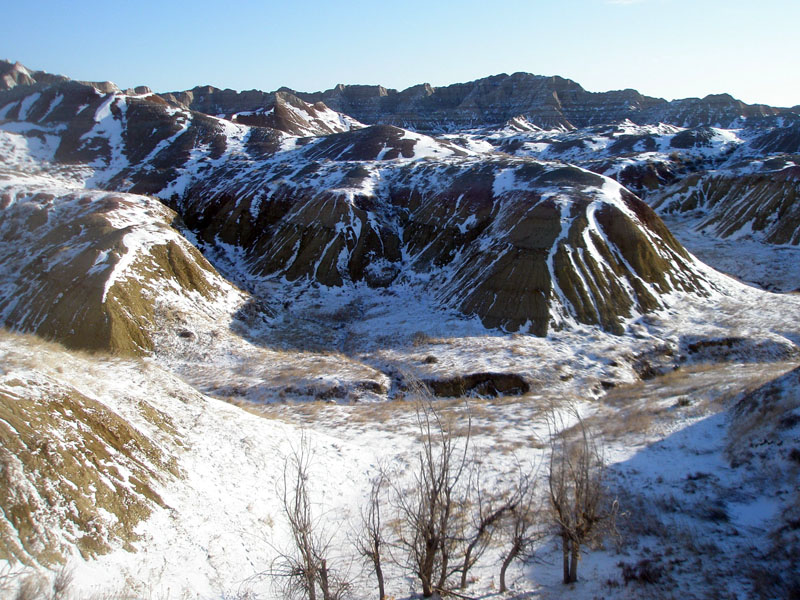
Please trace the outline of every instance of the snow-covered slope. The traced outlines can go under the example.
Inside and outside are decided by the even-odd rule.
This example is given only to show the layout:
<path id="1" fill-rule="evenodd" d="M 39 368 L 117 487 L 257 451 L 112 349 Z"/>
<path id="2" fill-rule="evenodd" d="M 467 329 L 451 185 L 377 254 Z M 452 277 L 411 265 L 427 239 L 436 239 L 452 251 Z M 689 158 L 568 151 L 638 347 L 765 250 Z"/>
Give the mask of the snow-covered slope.
<path id="1" fill-rule="evenodd" d="M 361 123 L 346 115 L 333 111 L 320 102 L 311 105 L 286 92 L 275 92 L 273 101 L 270 105 L 250 111 L 239 112 L 224 116 L 234 122 L 263 127 L 269 127 L 295 135 L 304 136 L 328 135 L 365 127 Z"/>
<path id="2" fill-rule="evenodd" d="M 768 525 L 770 544 L 764 546 L 764 555 L 771 557 L 780 568 L 786 570 L 786 577 L 770 577 L 768 565 L 760 565 L 755 570 L 755 577 L 761 584 L 761 595 L 790 596 L 800 583 L 800 576 L 794 568 L 800 558 L 800 470 L 800 367 L 788 373 L 738 398 L 731 411 L 730 434 L 727 452 L 732 463 L 746 471 L 751 482 L 762 487 L 765 494 L 772 502 L 772 518 Z"/>
<path id="3" fill-rule="evenodd" d="M 326 135 L 360 128 L 365 126 L 352 117 L 332 110 L 322 102 L 308 103 L 287 91 L 278 91 L 271 94 L 267 94 L 253 90 L 239 94 L 231 90 L 221 90 L 208 86 L 187 91 L 160 95 L 165 99 L 174 104 L 186 109 L 226 118 L 234 122 L 255 126 L 273 128 L 293 135 L 306 136 Z"/>
<path id="4" fill-rule="evenodd" d="M 54 567 L 78 555 L 88 560 L 120 548 L 134 552 L 134 543 L 141 539 L 136 528 L 159 508 L 168 508 L 159 492 L 163 485 L 185 475 L 175 459 L 176 449 L 182 445 L 182 435 L 174 427 L 171 415 L 151 405 L 151 396 L 138 386 L 124 391 L 131 399 L 122 401 L 122 413 L 81 384 L 90 363 L 102 371 L 104 360 L 74 357 L 35 338 L 11 335 L 4 331 L 0 335 L 3 369 L 0 375 L 0 503 L 0 559 L 24 565 Z M 134 381 L 127 377 L 118 381 L 134 387 Z M 119 364 L 109 361 L 109 376 Z"/>
<path id="5" fill-rule="evenodd" d="M 445 137 L 451 142 L 485 152 L 494 150 L 518 156 L 565 161 L 613 178 L 639 195 L 654 207 L 680 241 L 705 262 L 736 277 L 771 289 L 786 290 L 798 289 L 800 278 L 778 272 L 790 264 L 798 234 L 795 165 L 800 164 L 797 114 L 787 114 L 780 117 L 740 119 L 729 129 L 707 126 L 687 128 L 663 124 L 637 125 L 629 121 L 568 131 L 543 131 L 509 124 L 503 127 L 455 133 Z"/>
<path id="6" fill-rule="evenodd" d="M 152 350 L 154 331 L 179 329 L 188 320 L 233 313 L 246 298 L 218 274 L 194 246 L 172 227 L 177 215 L 150 197 L 68 188 L 50 178 L 0 171 L 0 260 L 2 275 L 0 299 L 0 319 L 6 327 L 32 332 L 77 348 L 139 354 Z"/>
<path id="7" fill-rule="evenodd" d="M 738 238 L 746 235 L 767 243 L 779 245 L 800 245 L 800 167 L 797 163 L 784 160 L 773 160 L 770 166 L 762 164 L 743 170 L 723 171 L 689 177 L 677 184 L 663 190 L 653 199 L 653 206 L 661 213 L 690 213 L 697 221 L 696 230 L 705 230 L 721 238 Z"/>
<path id="8" fill-rule="evenodd" d="M 316 510 L 335 511 L 344 524 L 370 476 L 372 457 L 361 447 L 260 417 L 200 394 L 169 373 L 149 364 L 101 355 L 72 354 L 38 339 L 5 333 L 0 333 L 0 482 L 0 560 L 39 568 L 66 562 L 75 574 L 71 593 L 78 597 L 169 597 L 176 594 L 215 598 L 234 593 L 245 580 L 269 569 L 278 552 L 288 550 L 287 530 L 280 502 L 284 460 L 305 441 L 320 479 L 311 485 Z M 4 568 L 0 594 L 16 592 L 7 586 L 9 570 Z M 273 591 L 270 581 L 256 578 L 259 593 Z M 347 489 L 335 483 L 349 481 Z"/>
<path id="9" fill-rule="evenodd" d="M 291 137 L 272 129 L 250 127 L 171 107 L 155 96 L 100 95 L 92 89 L 84 92 L 92 102 L 64 124 L 39 107 L 59 100 L 28 97 L 3 110 L 25 120 L 16 128 L 31 135 L 42 129 L 61 138 L 53 158 L 56 163 L 76 162 L 91 170 L 86 183 L 109 188 L 154 193 L 170 203 L 209 246 L 228 254 L 231 270 L 244 270 L 239 280 L 264 276 L 306 279 L 333 287 L 366 282 L 371 287 L 419 282 L 446 306 L 480 318 L 486 326 L 545 335 L 549 328 L 588 322 L 621 334 L 626 320 L 663 305 L 665 296 L 675 290 L 703 294 L 707 285 L 700 269 L 644 204 L 612 181 L 577 168 L 533 160 L 495 157 L 391 126 L 370 127 L 312 139 Z M 30 117 L 19 112 L 26 101 L 34 111 Z"/>
<path id="10" fill-rule="evenodd" d="M 234 170 L 230 163 L 195 178 L 175 204 L 187 223 L 211 246 L 239 248 L 244 268 L 254 275 L 306 279 L 334 287 L 364 282 L 372 288 L 419 282 L 449 306 L 479 317 L 486 326 L 544 334 L 550 326 L 563 327 L 575 321 L 595 324 L 621 332 L 623 320 L 661 305 L 664 295 L 674 290 L 704 294 L 703 270 L 687 255 L 646 205 L 611 180 L 574 167 L 531 160 L 480 156 L 399 129 L 385 127 L 334 136 Z"/>
<path id="11" fill-rule="evenodd" d="M 406 400 L 380 406 L 322 404 L 294 410 L 279 406 L 261 416 L 204 396 L 156 365 L 106 356 L 74 354 L 31 337 L 0 334 L 0 437 L 0 477 L 4 478 L 0 501 L 5 516 L 2 552 L 12 551 L 30 567 L 11 570 L 27 572 L 64 558 L 73 574 L 72 593 L 78 597 L 140 595 L 163 598 L 185 595 L 213 599 L 248 593 L 275 600 L 285 597 L 279 581 L 271 575 L 280 553 L 292 550 L 281 498 L 287 457 L 304 448 L 311 454 L 309 486 L 318 528 L 330 537 L 330 566 L 344 570 L 357 600 L 374 595 L 374 580 L 358 563 L 350 542 L 372 478 L 381 464 L 399 477 L 408 476 L 419 446 L 413 413 Z M 679 589 L 685 598 L 704 598 L 721 583 L 703 581 L 703 573 L 721 574 L 745 561 L 748 566 L 723 579 L 726 590 L 754 596 L 754 569 L 770 566 L 770 530 L 792 535 L 782 524 L 781 509 L 792 510 L 790 480 L 771 469 L 768 488 L 754 465 L 765 459 L 791 472 L 796 429 L 796 372 L 763 386 L 791 367 L 777 363 L 769 365 L 690 365 L 662 380 L 611 389 L 599 402 L 575 398 L 572 393 L 541 388 L 522 400 L 472 401 L 472 448 L 480 458 L 482 476 L 502 490 L 522 465 L 540 463 L 546 456 L 546 407 L 577 408 L 604 441 L 611 482 L 625 509 L 619 523 L 625 538 L 588 551 L 581 563 L 579 583 L 566 591 L 574 598 L 626 598 Z M 564 598 L 565 588 L 559 581 L 558 548 L 546 536 L 534 547 L 541 562 L 511 568 L 512 594 L 533 594 L 546 599 Z M 500 533 L 471 575 L 467 595 L 492 594 L 505 541 Z M 648 559 L 662 571 L 662 580 L 623 586 L 619 563 L 634 564 Z M 388 592 L 401 597 L 417 587 L 402 565 L 389 562 L 386 569 Z M 762 389 L 735 402 L 729 434 L 721 407 L 740 390 L 756 384 Z M 711 537 L 722 552 L 712 566 L 703 563 L 697 542 Z M 443 414 L 464 420 L 464 407 L 443 405 Z M 760 442 L 765 436 L 780 453 L 780 461 Z M 775 500 L 758 496 L 763 489 L 782 491 Z M 730 465 L 725 446 L 739 457 Z"/>
<path id="12" fill-rule="evenodd" d="M 449 134 L 446 139 L 472 147 L 480 143 L 504 153 L 541 159 L 565 161 L 614 178 L 633 191 L 644 196 L 694 173 L 715 169 L 735 167 L 770 156 L 789 155 L 800 152 L 797 140 L 797 115 L 754 119 L 740 119 L 727 129 L 705 125 L 689 128 L 663 123 L 638 125 L 629 120 L 568 131 L 533 129 L 511 125 Z"/>

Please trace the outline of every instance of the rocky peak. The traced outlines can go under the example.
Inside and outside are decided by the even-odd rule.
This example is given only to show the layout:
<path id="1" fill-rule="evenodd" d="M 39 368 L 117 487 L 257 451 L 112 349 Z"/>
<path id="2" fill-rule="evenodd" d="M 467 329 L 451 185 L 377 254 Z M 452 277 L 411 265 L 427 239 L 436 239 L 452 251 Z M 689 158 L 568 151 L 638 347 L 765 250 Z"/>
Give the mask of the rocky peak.
<path id="1" fill-rule="evenodd" d="M 122 93 L 122 91 L 115 83 L 108 81 L 101 82 L 83 81 L 76 81 L 78 83 L 90 86 L 94 88 L 99 92 L 103 94 L 115 94 Z"/>
<path id="2" fill-rule="evenodd" d="M 787 112 L 786 110 L 759 104 L 748 105 L 728 94 L 713 94 L 702 98 L 689 98 L 672 101 L 659 113 L 663 122 L 678 125 L 684 127 L 694 127 L 705 125 L 726 128 L 732 127 L 742 118 L 748 119 L 774 116 Z"/>
<path id="3" fill-rule="evenodd" d="M 154 94 L 151 88 L 147 86 L 137 86 L 133 88 L 129 88 L 125 90 L 125 94 L 130 95 L 145 95 Z"/>
<path id="4" fill-rule="evenodd" d="M 542 129 L 533 124 L 523 116 L 519 115 L 507 121 L 505 125 L 505 129 L 520 132 L 537 132 L 542 131 Z"/>
<path id="5" fill-rule="evenodd" d="M 50 84 L 68 81 L 68 78 L 60 75 L 54 75 L 41 71 L 33 71 L 27 68 L 19 62 L 12 63 L 8 61 L 0 60 L 0 91 L 7 90 L 17 87 L 31 86 L 38 83 L 43 84 Z"/>
<path id="6" fill-rule="evenodd" d="M 30 71 L 19 62 L 13 63 L 5 61 L 0 61 L 0 89 L 6 90 L 21 85 L 31 85 L 35 82 Z"/>

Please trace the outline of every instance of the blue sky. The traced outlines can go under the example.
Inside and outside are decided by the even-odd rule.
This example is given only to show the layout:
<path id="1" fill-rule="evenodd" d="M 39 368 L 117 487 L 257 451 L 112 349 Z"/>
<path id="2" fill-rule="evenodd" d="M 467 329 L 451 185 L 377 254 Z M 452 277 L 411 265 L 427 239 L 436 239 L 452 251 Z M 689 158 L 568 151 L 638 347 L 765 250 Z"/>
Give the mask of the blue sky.
<path id="1" fill-rule="evenodd" d="M 630 88 L 668 99 L 727 92 L 747 102 L 787 106 L 800 105 L 800 0 L 495 0 L 405 0 L 401 2 L 315 1 L 170 1 L 104 2 L 95 1 L 13 0 L 4 9 L 0 56 L 33 68 L 87 80 L 112 80 L 122 87 L 146 84 L 158 91 L 180 90 L 207 83 L 221 88 L 273 90 L 283 85 L 306 92 L 327 89 L 338 83 L 378 84 L 399 89 L 425 82 L 440 86 L 495 74 L 521 71 L 572 78 L 590 91 Z"/>

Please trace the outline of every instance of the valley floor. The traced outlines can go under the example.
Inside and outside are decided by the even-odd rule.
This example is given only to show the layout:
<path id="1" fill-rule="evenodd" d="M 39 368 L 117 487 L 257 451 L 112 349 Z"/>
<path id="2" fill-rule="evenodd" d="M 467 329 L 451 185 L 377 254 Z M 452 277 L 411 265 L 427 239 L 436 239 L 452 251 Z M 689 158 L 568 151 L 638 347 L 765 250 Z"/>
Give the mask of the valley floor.
<path id="1" fill-rule="evenodd" d="M 796 503 L 796 471 L 785 465 L 771 472 L 754 471 L 752 465 L 731 466 L 730 409 L 739 397 L 796 368 L 800 299 L 761 293 L 730 282 L 728 292 L 707 303 L 687 304 L 681 314 L 659 313 L 631 325 L 634 335 L 619 338 L 593 330 L 554 333 L 548 338 L 493 333 L 402 297 L 395 306 L 369 294 L 320 297 L 311 291 L 271 325 L 242 339 L 227 322 L 208 322 L 190 338 L 173 336 L 159 341 L 162 354 L 142 362 L 69 353 L 31 338 L 5 333 L 0 343 L 3 365 L 0 392 L 17 393 L 18 381 L 39 392 L 58 382 L 118 413 L 177 462 L 179 476 L 152 476 L 162 503 L 138 525 L 127 549 L 111 538 L 112 551 L 87 560 L 73 551 L 68 562 L 76 598 L 283 598 L 284 593 L 271 573 L 277 558 L 291 546 L 281 499 L 287 462 L 303 446 L 311 455 L 309 489 L 319 527 L 330 538 L 330 561 L 352 581 L 354 598 L 375 597 L 374 583 L 352 549 L 353 532 L 373 478 L 381 466 L 401 478 L 410 476 L 420 445 L 413 400 L 401 389 L 402 377 L 431 378 L 487 371 L 520 373 L 533 383 L 531 391 L 518 397 L 435 400 L 441 414 L 472 423 L 470 443 L 483 474 L 499 488 L 511 481 L 519 464 L 536 465 L 544 474 L 548 411 L 576 408 L 602 442 L 612 489 L 620 501 L 619 539 L 610 538 L 582 558 L 577 585 L 560 584 L 560 551 L 549 534 L 537 545 L 533 561 L 511 567 L 512 593 L 498 596 L 498 573 L 504 541 L 498 536 L 472 574 L 466 597 L 545 598 L 665 598 L 750 597 L 773 552 L 771 537 L 784 511 Z M 389 567 L 389 596 L 408 599 L 420 590 L 405 568 Z M 314 347 L 312 333 L 332 310 L 337 315 L 319 343 L 340 348 L 331 354 Z M 654 582 L 623 581 L 624 566 L 646 576 Z M 58 535 L 68 547 L 75 533 L 63 521 Z M 382 393 L 356 385 L 366 380 L 386 387 Z M 146 405 L 168 418 L 166 426 L 141 407 Z M 341 388 L 345 391 L 318 399 L 313 394 Z"/>
<path id="2" fill-rule="evenodd" d="M 693 215 L 681 216 L 662 214 L 662 218 L 674 235 L 680 240 L 681 244 L 706 264 L 712 265 L 717 269 L 750 284 L 769 290 L 779 292 L 800 292 L 800 250 L 798 246 L 786 245 L 778 246 L 757 241 L 746 235 L 722 239 L 706 235 L 694 228 L 697 224 L 697 220 Z"/>

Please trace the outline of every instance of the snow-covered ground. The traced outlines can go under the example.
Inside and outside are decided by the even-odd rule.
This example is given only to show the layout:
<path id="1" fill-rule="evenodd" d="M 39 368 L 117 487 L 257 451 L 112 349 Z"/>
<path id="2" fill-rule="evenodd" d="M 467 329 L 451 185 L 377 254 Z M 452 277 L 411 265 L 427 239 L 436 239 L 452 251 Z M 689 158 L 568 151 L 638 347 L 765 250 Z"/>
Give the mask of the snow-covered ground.
<path id="1" fill-rule="evenodd" d="M 394 473 L 407 473 L 419 447 L 413 405 L 408 399 L 381 403 L 311 403 L 237 407 L 201 394 L 151 360 L 143 362 L 71 354 L 29 338 L 5 334 L 0 342 L 3 368 L 0 389 L 50 377 L 103 404 L 174 455 L 181 477 L 169 477 L 156 488 L 166 505 L 137 527 L 133 553 L 120 548 L 89 561 L 75 554 L 68 563 L 74 574 L 73 597 L 219 598 L 236 597 L 283 598 L 281 589 L 269 575 L 278 553 L 292 548 L 280 502 L 286 459 L 305 442 L 311 453 L 310 493 L 321 530 L 331 536 L 330 562 L 354 581 L 353 598 L 373 598 L 374 584 L 357 560 L 350 541 L 371 480 L 381 463 Z M 560 583 L 560 551 L 549 535 L 536 547 L 536 562 L 516 565 L 509 574 L 513 592 L 504 597 L 575 598 L 626 598 L 680 591 L 681 597 L 705 598 L 724 576 L 725 587 L 738 598 L 749 597 L 747 573 L 736 569 L 742 560 L 758 565 L 758 554 L 769 551 L 769 533 L 782 509 L 792 501 L 790 482 L 756 479 L 745 464 L 735 468 L 728 463 L 726 410 L 738 393 L 779 376 L 795 364 L 780 361 L 769 363 L 692 364 L 650 382 L 623 384 L 595 398 L 581 396 L 580 384 L 569 391 L 543 387 L 520 398 L 472 399 L 466 404 L 441 401 L 439 410 L 464 422 L 466 409 L 472 414 L 472 447 L 486 477 L 500 486 L 512 481 L 518 464 L 538 464 L 543 476 L 547 429 L 544 419 L 547 407 L 576 407 L 602 440 L 612 488 L 621 501 L 620 540 L 607 539 L 603 548 L 587 553 L 579 568 L 580 582 L 567 587 Z M 496 591 L 503 540 L 499 535 L 473 573 L 466 595 L 477 598 Z M 642 558 L 651 560 L 664 574 L 655 586 L 623 585 L 619 563 L 637 564 Z M 388 593 L 400 599 L 419 589 L 405 570 L 389 567 Z M 168 418 L 173 433 L 168 439 L 136 409 L 144 401 Z M 712 568 L 702 557 L 712 545 L 720 550 Z"/>
<path id="2" fill-rule="evenodd" d="M 747 235 L 728 238 L 720 238 L 704 234 L 696 230 L 698 221 L 695 215 L 663 214 L 662 218 L 670 230 L 687 249 L 705 263 L 713 265 L 719 270 L 748 283 L 770 290 L 786 292 L 800 291 L 800 247 L 791 245 L 776 245 L 766 243 Z"/>
<path id="3" fill-rule="evenodd" d="M 736 598 L 751 597 L 747 570 L 762 565 L 770 550 L 770 534 L 791 498 L 788 479 L 767 482 L 753 477 L 747 465 L 730 466 L 727 410 L 739 393 L 779 376 L 797 364 L 796 344 L 800 341 L 800 297 L 754 289 L 709 271 L 719 291 L 709 298 L 682 297 L 672 308 L 630 321 L 626 336 L 616 336 L 588 327 L 552 333 L 546 338 L 504 334 L 442 309 L 413 286 L 404 294 L 358 287 L 274 286 L 274 306 L 292 303 L 269 320 L 224 317 L 196 321 L 191 336 L 160 335 L 153 357 L 141 362 L 74 354 L 8 333 L 0 341 L 1 387 L 53 380 L 105 405 L 175 457 L 181 477 L 165 477 L 156 488 L 166 507 L 153 506 L 153 516 L 139 524 L 133 553 L 116 544 L 114 551 L 87 561 L 75 552 L 68 563 L 74 574 L 74 597 L 216 598 L 233 597 L 284 598 L 271 573 L 278 555 L 291 547 L 281 500 L 285 462 L 304 437 L 312 451 L 310 490 L 320 527 L 331 536 L 331 563 L 353 580 L 353 598 L 373 598 L 375 584 L 357 560 L 350 541 L 371 481 L 382 464 L 402 478 L 414 462 L 419 443 L 412 403 L 400 385 L 406 377 L 431 378 L 482 372 L 516 373 L 531 381 L 531 392 L 519 397 L 471 398 L 472 442 L 485 475 L 499 488 L 513 480 L 517 464 L 542 464 L 546 453 L 546 409 L 576 407 L 602 439 L 613 489 L 621 502 L 620 540 L 607 539 L 603 548 L 584 555 L 577 585 L 560 584 L 560 551 L 550 535 L 536 547 L 536 561 L 512 566 L 510 598 L 630 598 L 678 593 L 685 598 L 705 598 L 721 584 Z M 503 540 L 499 535 L 472 573 L 466 596 L 480 597 L 496 593 Z M 405 568 L 388 567 L 388 593 L 406 599 L 420 590 Z M 659 575 L 656 584 L 624 583 L 620 562 L 633 568 L 644 563 Z M 144 401 L 169 418 L 174 434 L 168 438 L 136 408 Z M 300 382 L 326 391 L 341 386 L 347 393 L 311 403 Z M 465 421 L 462 402 L 440 400 L 441 411 Z M 387 391 L 355 388 L 359 381 L 375 381 Z M 658 377 L 641 382 L 645 362 Z M 713 567 L 702 556 L 717 549 Z"/>

